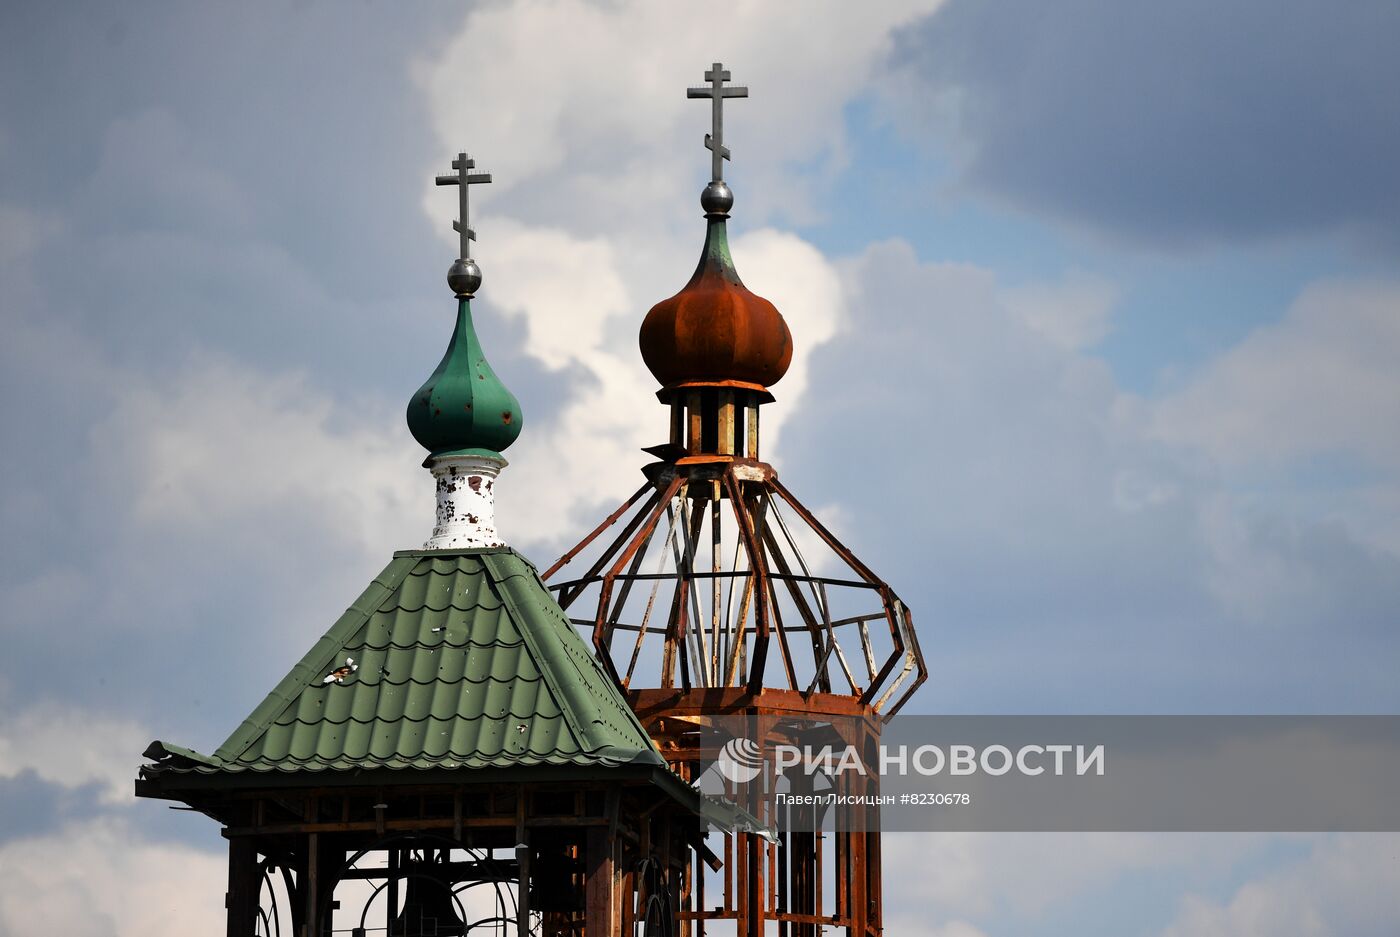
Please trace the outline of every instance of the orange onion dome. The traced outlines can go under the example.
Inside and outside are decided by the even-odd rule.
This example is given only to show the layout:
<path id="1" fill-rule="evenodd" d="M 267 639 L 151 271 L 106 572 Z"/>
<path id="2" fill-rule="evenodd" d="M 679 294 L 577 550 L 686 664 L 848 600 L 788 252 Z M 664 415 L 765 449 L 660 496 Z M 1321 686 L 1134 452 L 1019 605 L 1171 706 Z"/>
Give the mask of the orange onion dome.
<path id="1" fill-rule="evenodd" d="M 729 252 L 724 211 L 709 211 L 705 249 L 693 277 L 679 293 L 653 306 L 641 326 L 639 338 L 641 354 L 649 370 L 662 385 L 739 382 L 767 388 L 782 378 L 791 364 L 793 339 L 786 323 L 774 304 L 748 290 L 739 279 Z"/>

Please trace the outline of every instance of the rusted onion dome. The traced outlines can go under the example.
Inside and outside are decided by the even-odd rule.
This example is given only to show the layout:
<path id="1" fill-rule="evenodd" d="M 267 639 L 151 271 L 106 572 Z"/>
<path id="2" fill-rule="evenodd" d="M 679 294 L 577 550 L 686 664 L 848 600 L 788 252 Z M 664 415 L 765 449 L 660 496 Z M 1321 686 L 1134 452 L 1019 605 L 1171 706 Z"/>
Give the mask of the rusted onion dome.
<path id="1" fill-rule="evenodd" d="M 790 365 L 792 354 L 791 332 L 773 303 L 751 292 L 742 284 L 730 257 L 724 216 L 710 216 L 704 251 L 693 277 L 679 293 L 653 306 L 642 324 L 639 338 L 642 357 L 650 371 L 663 386 L 691 383 L 740 382 L 768 387 L 781 379 Z"/>

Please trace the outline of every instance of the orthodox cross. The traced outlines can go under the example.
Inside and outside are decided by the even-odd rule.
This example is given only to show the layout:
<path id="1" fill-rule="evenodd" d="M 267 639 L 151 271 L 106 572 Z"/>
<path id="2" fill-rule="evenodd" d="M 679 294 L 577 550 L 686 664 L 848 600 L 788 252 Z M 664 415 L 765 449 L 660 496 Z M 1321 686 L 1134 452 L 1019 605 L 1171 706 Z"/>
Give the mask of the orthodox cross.
<path id="1" fill-rule="evenodd" d="M 469 186 L 473 184 L 489 183 L 493 180 L 490 173 L 469 171 L 475 167 L 475 162 L 462 152 L 452 161 L 451 168 L 457 171 L 454 175 L 440 175 L 435 178 L 436 185 L 459 185 L 459 207 L 460 219 L 453 222 L 453 228 L 460 233 L 460 256 L 464 259 L 471 257 L 469 241 L 476 239 L 475 231 L 469 226 Z"/>
<path id="2" fill-rule="evenodd" d="M 705 146 L 712 151 L 712 181 L 722 181 L 722 160 L 730 158 L 730 150 L 723 145 L 723 125 L 722 110 L 724 97 L 747 98 L 748 87 L 740 86 L 724 87 L 724 83 L 730 80 L 732 74 L 723 68 L 721 63 L 716 62 L 704 75 L 705 80 L 710 83 L 709 87 L 687 88 L 687 98 L 708 98 L 712 100 L 712 132 L 705 135 Z"/>

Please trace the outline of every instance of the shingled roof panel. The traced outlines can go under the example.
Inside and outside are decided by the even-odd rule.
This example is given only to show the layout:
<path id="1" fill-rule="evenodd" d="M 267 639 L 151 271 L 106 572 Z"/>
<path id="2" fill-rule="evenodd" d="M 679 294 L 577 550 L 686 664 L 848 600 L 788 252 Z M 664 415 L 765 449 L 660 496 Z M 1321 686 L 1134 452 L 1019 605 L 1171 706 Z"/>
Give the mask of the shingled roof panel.
<path id="1" fill-rule="evenodd" d="M 153 770 L 198 772 L 305 771 L 363 768 L 490 768 L 539 764 L 588 766 L 633 763 L 664 765 L 639 722 L 526 560 L 508 548 L 454 552 L 418 551 L 400 553 L 212 757 L 156 742 L 151 751 L 174 753 Z M 338 679 L 326 680 L 349 660 L 354 662 Z"/>

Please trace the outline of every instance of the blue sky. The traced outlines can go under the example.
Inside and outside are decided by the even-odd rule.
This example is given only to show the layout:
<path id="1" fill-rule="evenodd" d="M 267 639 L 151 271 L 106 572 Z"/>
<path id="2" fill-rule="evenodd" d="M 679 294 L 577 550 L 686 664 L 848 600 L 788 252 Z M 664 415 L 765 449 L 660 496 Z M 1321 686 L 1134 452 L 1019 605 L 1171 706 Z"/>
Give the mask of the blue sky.
<path id="1" fill-rule="evenodd" d="M 479 326 L 495 368 L 521 399 L 527 425 L 501 483 L 500 526 L 515 545 L 545 563 L 635 488 L 639 452 L 665 431 L 634 341 L 643 314 L 685 282 L 700 246 L 706 115 L 683 91 L 718 57 L 752 93 L 728 111 L 735 258 L 746 282 L 788 316 L 798 354 L 767 415 L 768 454 L 792 487 L 914 607 L 933 675 L 915 706 L 929 712 L 1396 712 L 1400 655 L 1400 221 L 1400 9 L 1389 3 L 1018 3 L 996 0 L 843 5 L 734 4 L 718 30 L 694 4 L 545 2 L 5 5 L 0 19 L 0 384 L 4 391 L 1 506 L 0 935 L 27 931 L 34 919 L 77 934 L 196 932 L 218 916 L 222 858 L 213 824 L 129 801 L 130 778 L 152 737 L 213 749 L 397 549 L 421 543 L 431 525 L 431 487 L 401 413 L 451 332 L 452 201 L 430 182 L 463 147 L 497 180 L 478 194 Z M 1389 934 L 1400 874 L 1394 837 L 1094 836 L 891 837 L 887 895 L 901 934 Z"/>

